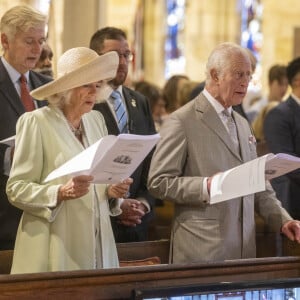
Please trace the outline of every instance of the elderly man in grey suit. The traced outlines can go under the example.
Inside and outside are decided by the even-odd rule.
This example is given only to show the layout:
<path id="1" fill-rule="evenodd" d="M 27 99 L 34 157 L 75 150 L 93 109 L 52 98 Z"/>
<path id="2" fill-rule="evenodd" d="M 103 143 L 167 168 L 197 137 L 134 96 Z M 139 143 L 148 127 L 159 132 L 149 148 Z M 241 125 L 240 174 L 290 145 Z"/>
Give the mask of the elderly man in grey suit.
<path id="1" fill-rule="evenodd" d="M 161 130 L 161 139 L 154 154 L 149 172 L 148 185 L 151 193 L 157 197 L 175 202 L 175 210 L 171 238 L 170 263 L 185 263 L 209 261 L 217 261 L 256 257 L 254 208 L 258 211 L 272 228 L 285 234 L 292 240 L 300 241 L 300 222 L 292 219 L 276 198 L 271 186 L 268 182 L 266 191 L 218 203 L 211 203 L 210 194 L 210 186 L 213 175 L 239 165 L 256 157 L 256 146 L 248 122 L 237 113 L 232 110 L 232 106 L 240 104 L 246 93 L 251 76 L 251 65 L 249 57 L 244 48 L 232 43 L 224 43 L 217 46 L 212 52 L 208 60 L 206 73 L 207 77 L 204 91 L 193 100 L 169 116 Z"/>
<path id="2" fill-rule="evenodd" d="M 3 50 L 3 55 L 0 59 L 0 118 L 1 122 L 0 131 L 0 140 L 8 138 L 16 134 L 16 123 L 19 117 L 26 111 L 33 110 L 48 103 L 45 101 L 36 101 L 29 96 L 28 91 L 36 88 L 52 80 L 51 78 L 31 71 L 39 59 L 45 39 L 45 28 L 47 21 L 47 16 L 28 6 L 20 5 L 11 8 L 2 16 L 0 24 L 1 38 L 1 43 Z M 17 230 L 22 211 L 12 206 L 8 201 L 5 190 L 8 177 L 10 170 L 10 166 L 14 148 L 4 144 L 0 144 L 0 250 L 13 249 Z"/>

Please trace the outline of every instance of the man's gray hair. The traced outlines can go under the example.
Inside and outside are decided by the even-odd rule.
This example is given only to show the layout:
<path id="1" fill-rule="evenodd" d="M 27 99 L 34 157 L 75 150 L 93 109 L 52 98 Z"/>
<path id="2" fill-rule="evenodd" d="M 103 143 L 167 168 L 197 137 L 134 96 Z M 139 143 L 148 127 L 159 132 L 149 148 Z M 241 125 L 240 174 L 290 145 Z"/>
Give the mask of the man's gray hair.
<path id="1" fill-rule="evenodd" d="M 29 6 L 25 5 L 19 5 L 12 8 L 5 12 L 1 19 L 0 24 L 0 32 L 6 34 L 9 39 L 14 38 L 17 32 L 21 31 L 24 32 L 28 31 L 30 28 L 40 26 L 45 26 L 47 22 L 47 16 L 43 14 L 39 11 Z"/>
<path id="2" fill-rule="evenodd" d="M 206 66 L 206 82 L 210 84 L 211 78 L 211 70 L 214 69 L 216 70 L 218 74 L 222 76 L 222 74 L 230 69 L 234 60 L 234 57 L 238 54 L 242 54 L 249 58 L 249 62 L 250 60 L 249 55 L 246 50 L 246 49 L 239 45 L 231 42 L 225 42 L 220 44 L 215 48 L 214 48 L 209 57 Z"/>

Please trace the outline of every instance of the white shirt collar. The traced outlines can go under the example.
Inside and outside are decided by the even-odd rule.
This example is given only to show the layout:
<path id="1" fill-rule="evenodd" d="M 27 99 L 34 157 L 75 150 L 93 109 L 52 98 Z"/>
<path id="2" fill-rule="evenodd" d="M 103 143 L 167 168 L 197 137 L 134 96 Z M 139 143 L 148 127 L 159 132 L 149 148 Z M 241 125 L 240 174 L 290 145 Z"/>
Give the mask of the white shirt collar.
<path id="1" fill-rule="evenodd" d="M 300 98 L 295 95 L 296 94 L 291 93 L 292 98 L 298 103 L 299 106 L 300 104 Z"/>
<path id="2" fill-rule="evenodd" d="M 7 60 L 2 56 L 1 58 L 2 62 L 8 73 L 10 78 L 14 84 L 19 83 L 20 76 L 21 74 L 7 62 Z M 24 74 L 25 76 L 28 83 L 29 81 L 29 71 L 28 71 Z"/>
<path id="3" fill-rule="evenodd" d="M 222 113 L 222 112 L 225 108 L 221 105 L 219 101 L 217 101 L 204 87 L 203 93 L 204 95 L 210 103 L 214 108 L 218 115 Z M 232 113 L 232 108 L 231 106 L 227 108 L 227 109 L 230 114 Z"/>

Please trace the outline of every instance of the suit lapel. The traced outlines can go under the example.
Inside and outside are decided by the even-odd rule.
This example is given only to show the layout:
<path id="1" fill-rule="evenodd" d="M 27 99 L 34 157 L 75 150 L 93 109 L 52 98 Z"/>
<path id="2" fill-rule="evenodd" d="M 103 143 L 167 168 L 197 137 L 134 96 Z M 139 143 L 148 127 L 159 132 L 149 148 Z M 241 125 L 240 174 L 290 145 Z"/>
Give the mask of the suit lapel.
<path id="1" fill-rule="evenodd" d="M 296 102 L 295 98 L 294 100 L 291 96 L 286 100 L 288 105 L 291 107 L 291 112 L 292 110 L 297 117 L 299 116 L 300 109 L 300 105 Z"/>
<path id="2" fill-rule="evenodd" d="M 0 61 L 0 91 L 3 95 L 3 99 L 7 99 L 6 100 L 13 108 L 17 113 L 19 115 L 23 114 L 25 111 L 20 98 L 17 92 L 13 83 L 10 78 L 8 73 L 3 65 L 1 59 Z"/>
<path id="3" fill-rule="evenodd" d="M 243 121 L 242 117 L 237 112 L 233 111 L 233 117 L 235 121 L 237 128 L 238 137 L 239 141 L 241 157 L 243 161 L 248 161 L 250 156 L 249 149 L 250 137 L 248 133 L 249 132 L 248 127 L 246 128 Z"/>
<path id="4" fill-rule="evenodd" d="M 126 105 L 128 116 L 127 116 L 128 118 L 129 132 L 133 132 L 134 131 L 135 123 L 135 115 L 138 114 L 137 107 L 137 101 L 134 96 L 130 92 L 130 90 L 125 87 L 123 87 L 123 92 L 124 98 Z"/>
<path id="5" fill-rule="evenodd" d="M 104 117 L 108 132 L 108 134 L 118 135 L 120 133 L 115 119 L 111 111 L 107 102 L 105 102 L 107 101 L 95 104 L 94 109 L 97 110 L 102 113 L 103 117 Z"/>
<path id="6" fill-rule="evenodd" d="M 214 132 L 237 159 L 241 161 L 241 157 L 239 153 L 237 153 L 235 149 L 232 141 L 223 123 L 219 117 L 217 113 L 213 107 L 205 97 L 202 93 L 195 99 L 195 103 L 196 111 L 200 113 L 201 113 L 201 117 L 203 122 L 210 128 L 212 132 Z M 240 138 L 239 134 L 238 132 L 238 135 Z M 238 128 L 238 123 L 237 126 Z"/>
<path id="7" fill-rule="evenodd" d="M 48 83 L 48 82 L 42 81 L 40 77 L 38 77 L 38 76 L 35 72 L 31 71 L 29 73 L 29 78 L 32 89 L 35 89 L 47 83 Z M 36 100 L 37 106 L 40 107 L 46 106 L 48 104 L 46 100 L 42 101 L 35 99 L 33 100 Z M 49 83 L 50 81 L 51 81 L 49 77 Z"/>

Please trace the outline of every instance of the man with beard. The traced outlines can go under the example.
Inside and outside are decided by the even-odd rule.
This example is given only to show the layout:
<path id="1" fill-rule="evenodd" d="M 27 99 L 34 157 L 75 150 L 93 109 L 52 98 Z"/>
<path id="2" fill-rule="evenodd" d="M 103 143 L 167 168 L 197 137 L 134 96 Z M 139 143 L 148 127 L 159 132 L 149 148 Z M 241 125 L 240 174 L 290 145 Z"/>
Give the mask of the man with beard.
<path id="1" fill-rule="evenodd" d="M 53 56 L 53 52 L 49 45 L 46 42 L 43 46 L 43 48 L 39 59 L 34 69 L 35 72 L 48 76 L 52 78 L 53 78 L 52 60 Z"/>
<path id="2" fill-rule="evenodd" d="M 109 134 L 117 135 L 121 133 L 127 133 L 143 135 L 148 135 L 156 133 L 149 104 L 147 98 L 139 93 L 134 91 L 123 85 L 126 79 L 128 72 L 128 66 L 133 56 L 130 50 L 125 32 L 120 29 L 112 27 L 106 27 L 95 32 L 90 41 L 90 47 L 100 55 L 110 51 L 117 51 L 119 55 L 119 65 L 116 76 L 110 83 L 113 90 L 111 97 L 104 102 L 99 103 L 95 105 L 94 109 L 99 111 L 103 114 Z M 153 218 L 152 208 L 154 200 L 150 195 L 147 189 L 147 178 L 151 157 L 151 153 L 132 175 L 133 180 L 128 198 L 124 200 L 128 209 L 123 210 L 123 214 L 119 217 L 112 217 L 111 220 L 116 242 L 131 242 L 144 241 L 148 239 L 149 221 Z"/>

